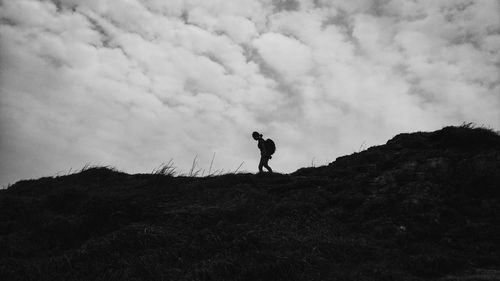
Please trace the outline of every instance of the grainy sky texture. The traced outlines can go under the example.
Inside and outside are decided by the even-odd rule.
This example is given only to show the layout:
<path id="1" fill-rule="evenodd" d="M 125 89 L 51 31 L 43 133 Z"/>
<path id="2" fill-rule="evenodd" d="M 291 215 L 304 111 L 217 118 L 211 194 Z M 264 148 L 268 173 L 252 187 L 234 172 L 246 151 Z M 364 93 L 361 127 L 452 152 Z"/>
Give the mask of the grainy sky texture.
<path id="1" fill-rule="evenodd" d="M 172 158 L 181 171 L 188 171 L 194 157 L 198 154 L 198 167 L 208 169 L 214 152 L 214 169 L 234 170 L 244 161 L 242 169 L 255 173 L 259 155 L 255 142 L 250 136 L 254 129 L 277 141 L 278 151 L 270 163 L 276 171 L 289 172 L 304 166 L 327 164 L 339 156 L 374 145 L 382 144 L 397 133 L 438 129 L 443 126 L 472 122 L 498 129 L 500 124 L 500 1 L 496 0 L 379 0 L 330 1 L 313 0 L 52 0 L 0 0 L 0 183 L 4 185 L 22 179 L 53 175 L 88 164 L 111 165 L 130 173 L 149 171 Z"/>

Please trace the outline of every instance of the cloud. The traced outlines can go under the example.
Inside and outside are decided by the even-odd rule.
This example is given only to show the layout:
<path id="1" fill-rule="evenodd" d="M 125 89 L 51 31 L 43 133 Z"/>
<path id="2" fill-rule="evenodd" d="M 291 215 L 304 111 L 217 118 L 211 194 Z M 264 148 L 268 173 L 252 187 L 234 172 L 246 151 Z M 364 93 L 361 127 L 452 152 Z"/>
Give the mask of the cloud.
<path id="1" fill-rule="evenodd" d="M 229 1 L 179 0 L 75 1 L 6 0 L 0 8 L 0 97 L 0 152 L 4 160 L 0 166 L 0 183 L 5 184 L 19 179 L 49 175 L 88 163 L 112 165 L 129 172 L 149 172 L 156 166 L 172 158 L 182 171 L 188 170 L 194 157 L 198 155 L 200 166 L 208 166 L 215 151 L 217 168 L 234 169 L 244 160 L 243 169 L 254 171 L 258 160 L 256 145 L 249 135 L 255 129 L 276 140 L 278 151 L 271 164 L 275 170 L 289 172 L 311 163 L 324 164 L 338 156 L 358 150 L 362 143 L 368 146 L 382 143 L 398 132 L 435 129 L 444 125 L 474 122 L 498 129 L 500 125 L 499 68 L 500 18 L 498 1 L 414 1 L 392 0 L 321 1 L 297 0 Z"/>
<path id="2" fill-rule="evenodd" d="M 293 81 L 308 74 L 312 66 L 312 54 L 310 48 L 299 41 L 293 38 L 288 37 L 281 34 L 273 33 L 266 33 L 254 41 L 253 44 L 257 49 L 259 53 L 263 58 L 264 62 L 266 63 L 281 75 L 286 81 Z"/>

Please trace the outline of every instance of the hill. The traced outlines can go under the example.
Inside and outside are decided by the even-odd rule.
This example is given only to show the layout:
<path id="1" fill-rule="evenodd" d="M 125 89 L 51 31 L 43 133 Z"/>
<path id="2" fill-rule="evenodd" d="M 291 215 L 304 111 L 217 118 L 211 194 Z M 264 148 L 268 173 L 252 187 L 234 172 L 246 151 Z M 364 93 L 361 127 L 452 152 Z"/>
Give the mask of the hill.
<path id="1" fill-rule="evenodd" d="M 301 169 L 291 174 L 233 174 L 201 178 L 175 177 L 167 175 L 141 174 L 131 175 L 106 168 L 91 168 L 72 175 L 20 181 L 0 193 L 0 280 L 437 280 L 500 280 L 500 136 L 491 130 L 463 126 L 444 128 L 434 132 L 421 132 L 397 135 L 385 144 L 339 158 L 328 166 Z"/>

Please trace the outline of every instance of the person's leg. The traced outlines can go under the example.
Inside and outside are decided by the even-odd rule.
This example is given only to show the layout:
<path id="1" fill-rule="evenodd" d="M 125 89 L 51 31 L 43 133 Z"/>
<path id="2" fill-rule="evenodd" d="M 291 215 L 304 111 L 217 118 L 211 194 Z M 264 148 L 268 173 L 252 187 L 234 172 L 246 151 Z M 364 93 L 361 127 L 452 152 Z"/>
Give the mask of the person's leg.
<path id="1" fill-rule="evenodd" d="M 264 172 L 263 171 L 263 169 L 262 169 L 265 163 L 265 157 L 263 156 L 261 156 L 258 168 L 260 173 Z"/>
<path id="2" fill-rule="evenodd" d="M 265 159 L 263 165 L 270 173 L 273 173 L 273 169 L 272 171 L 271 167 L 269 167 L 268 163 L 269 159 L 268 157 L 264 157 Z"/>

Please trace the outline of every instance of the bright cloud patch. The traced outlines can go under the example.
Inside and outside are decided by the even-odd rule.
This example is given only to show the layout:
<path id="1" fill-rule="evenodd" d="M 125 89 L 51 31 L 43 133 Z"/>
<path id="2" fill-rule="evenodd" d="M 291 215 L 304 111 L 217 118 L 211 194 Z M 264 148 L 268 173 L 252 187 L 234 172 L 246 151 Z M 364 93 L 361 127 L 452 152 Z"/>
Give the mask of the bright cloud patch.
<path id="1" fill-rule="evenodd" d="M 312 64 L 312 54 L 310 48 L 299 41 L 293 38 L 288 37 L 281 34 L 273 33 L 266 33 L 256 40 L 254 42 L 254 46 L 256 47 L 266 63 L 268 64 L 288 81 L 292 81 L 304 76 L 311 70 Z"/>

